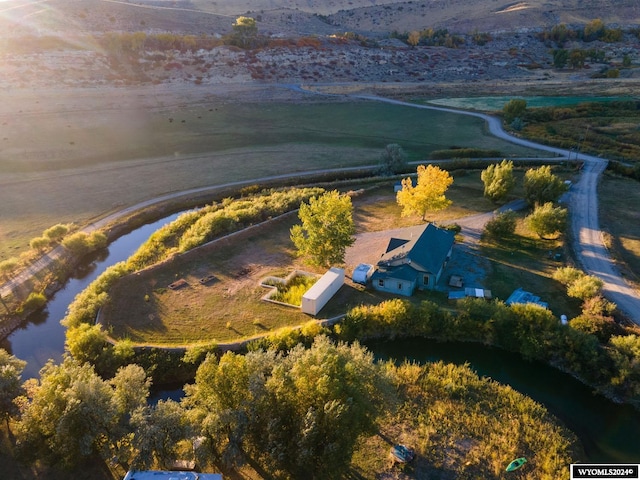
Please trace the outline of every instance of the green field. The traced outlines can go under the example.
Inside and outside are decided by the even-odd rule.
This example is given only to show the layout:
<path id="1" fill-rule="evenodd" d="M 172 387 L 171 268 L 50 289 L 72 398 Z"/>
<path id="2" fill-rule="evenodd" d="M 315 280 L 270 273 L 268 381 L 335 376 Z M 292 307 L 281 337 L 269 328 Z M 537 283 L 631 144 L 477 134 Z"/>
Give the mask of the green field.
<path id="1" fill-rule="evenodd" d="M 0 231 L 0 260 L 12 257 L 27 249 L 29 240 L 56 223 L 74 223 L 82 225 L 106 213 L 170 192 L 279 174 L 377 163 L 381 149 L 388 143 L 399 143 L 408 152 L 410 161 L 427 158 L 432 150 L 454 146 L 499 149 L 505 156 L 536 155 L 533 151 L 512 145 L 488 135 L 481 120 L 464 116 L 371 102 L 273 103 L 235 103 L 210 100 L 174 106 L 142 109 L 131 106 L 101 108 L 18 116 L 3 127 L 2 157 L 0 161 L 0 217 L 3 221 Z"/>

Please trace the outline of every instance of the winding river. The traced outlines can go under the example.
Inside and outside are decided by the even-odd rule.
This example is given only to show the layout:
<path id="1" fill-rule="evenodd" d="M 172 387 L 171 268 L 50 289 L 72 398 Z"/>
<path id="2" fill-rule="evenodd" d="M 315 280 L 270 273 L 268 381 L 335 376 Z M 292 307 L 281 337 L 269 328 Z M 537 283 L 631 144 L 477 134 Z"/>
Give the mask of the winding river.
<path id="1" fill-rule="evenodd" d="M 107 250 L 98 253 L 81 266 L 59 291 L 48 301 L 46 309 L 32 315 L 16 330 L 6 340 L 0 341 L 0 347 L 5 349 L 20 359 L 27 361 L 27 365 L 23 373 L 23 380 L 38 377 L 39 370 L 44 366 L 49 359 L 53 359 L 56 363 L 60 361 L 64 350 L 65 336 L 65 329 L 59 322 L 65 317 L 68 307 L 75 297 L 109 267 L 130 257 L 150 235 L 164 225 L 173 221 L 181 213 L 177 213 L 152 223 L 143 226 L 119 238 L 110 244 Z"/>
<path id="2" fill-rule="evenodd" d="M 544 405 L 579 436 L 590 462 L 603 462 L 640 463 L 640 415 L 631 407 L 614 403 L 599 395 L 593 394 L 590 389 L 571 377 L 544 364 L 525 361 L 518 355 L 477 344 L 447 343 L 412 339 L 374 343 L 367 345 L 379 358 L 408 359 L 420 362 L 441 360 L 458 364 L 467 363 L 480 374 L 509 385 Z M 59 363 L 64 352 L 65 330 L 60 323 L 73 299 L 107 268 L 126 259 L 156 230 L 175 219 L 180 214 L 176 214 L 141 227 L 119 238 L 104 251 L 89 259 L 48 303 L 45 310 L 32 316 L 5 340 L 0 342 L 0 347 L 28 362 L 22 379 L 37 377 L 40 369 L 50 358 Z M 165 396 L 181 395 L 175 392 L 164 392 Z"/>
<path id="3" fill-rule="evenodd" d="M 369 348 L 380 358 L 409 359 L 421 362 L 441 360 L 458 364 L 468 362 L 479 374 L 509 385 L 544 405 L 578 435 L 591 462 L 623 462 L 634 463 L 640 461 L 640 415 L 631 407 L 614 403 L 599 395 L 592 394 L 591 390 L 571 377 L 543 364 L 525 361 L 518 355 L 476 344 L 462 343 L 441 343 L 421 339 L 417 340 L 398 340 L 369 344 Z M 104 251 L 87 262 L 48 303 L 44 312 L 33 315 L 0 346 L 28 363 L 22 379 L 37 377 L 39 370 L 50 358 L 59 363 L 64 350 L 65 329 L 60 323 L 71 301 L 108 267 L 126 259 L 156 230 L 175 219 L 180 214 L 175 214 L 161 220 L 141 227 L 119 238 Z M 181 395 L 175 392 L 164 392 L 163 397 Z"/>

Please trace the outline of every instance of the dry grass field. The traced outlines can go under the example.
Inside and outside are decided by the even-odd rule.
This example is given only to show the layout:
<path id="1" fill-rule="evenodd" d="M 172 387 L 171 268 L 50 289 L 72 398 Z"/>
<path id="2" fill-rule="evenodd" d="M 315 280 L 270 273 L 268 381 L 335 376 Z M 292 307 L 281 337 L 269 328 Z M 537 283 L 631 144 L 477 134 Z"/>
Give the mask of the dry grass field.
<path id="1" fill-rule="evenodd" d="M 313 318 L 302 313 L 298 309 L 273 304 L 260 300 L 269 291 L 259 284 L 267 276 L 283 277 L 297 269 L 324 274 L 324 269 L 311 267 L 296 255 L 288 231 L 298 220 L 294 213 L 285 218 L 198 249 L 185 255 L 122 279 L 110 292 L 111 302 L 101 312 L 101 321 L 115 339 L 127 338 L 136 343 L 179 346 L 202 342 L 231 342 L 274 331 L 282 327 L 301 325 Z M 564 296 L 564 288 L 549 279 L 553 271 L 560 264 L 547 256 L 547 251 L 562 247 L 562 240 L 538 240 L 522 227 L 514 241 L 503 245 L 485 245 L 481 252 L 490 262 L 478 262 L 472 255 L 458 251 L 454 264 L 461 269 L 468 281 L 473 277 L 482 283 L 473 285 L 492 289 L 496 297 L 504 300 L 518 286 L 525 286 L 549 301 L 553 311 L 572 315 L 578 313 L 579 307 Z M 381 232 L 417 224 L 420 220 L 415 216 L 401 218 L 401 208 L 397 205 L 391 182 L 365 187 L 364 193 L 354 197 L 354 217 L 357 233 Z M 346 254 L 347 283 L 319 314 L 317 318 L 332 318 L 358 305 L 375 304 L 392 297 L 350 282 L 350 275 L 357 264 L 363 262 L 375 263 L 388 243 L 388 233 L 372 243 L 366 238 L 358 238 Z M 451 207 L 430 216 L 431 220 L 446 224 L 458 218 L 494 210 L 495 206 L 484 198 L 479 173 L 459 171 L 447 195 L 454 202 Z M 449 307 L 445 292 L 418 292 L 411 298 L 417 302 L 428 299 Z M 179 289 L 168 288 L 176 280 L 183 284 Z M 199 280 L 211 276 L 211 280 L 203 284 Z M 447 276 L 443 276 L 441 283 L 444 290 Z"/>
<path id="2" fill-rule="evenodd" d="M 605 234 L 605 242 L 627 281 L 637 286 L 640 285 L 640 214 L 638 210 L 640 203 L 640 192 L 637 181 L 633 180 L 605 175 L 598 189 L 600 208 L 601 227 Z"/>
<path id="3" fill-rule="evenodd" d="M 319 97 L 296 104 L 296 93 L 290 101 L 262 100 L 254 92 L 245 95 L 241 88 L 234 94 L 243 101 L 233 101 L 223 91 L 193 92 L 154 86 L 151 90 L 133 89 L 126 95 L 85 94 L 75 97 L 73 92 L 63 92 L 53 99 L 31 93 L 19 95 L 0 106 L 4 137 L 0 170 L 0 259 L 14 256 L 27 249 L 29 240 L 56 223 L 74 223 L 81 226 L 105 214 L 164 194 L 205 186 L 322 169 L 376 164 L 386 143 L 401 143 L 415 161 L 428 156 L 430 151 L 452 145 L 498 149 L 508 155 L 531 155 L 532 151 L 511 145 L 486 135 L 480 122 L 474 119 L 458 119 L 453 115 L 364 102 L 350 104 Z M 21 108 L 24 114 L 16 117 L 9 112 Z M 65 103 L 64 112 L 56 111 L 59 102 Z M 268 88 L 262 94 L 269 96 Z"/>

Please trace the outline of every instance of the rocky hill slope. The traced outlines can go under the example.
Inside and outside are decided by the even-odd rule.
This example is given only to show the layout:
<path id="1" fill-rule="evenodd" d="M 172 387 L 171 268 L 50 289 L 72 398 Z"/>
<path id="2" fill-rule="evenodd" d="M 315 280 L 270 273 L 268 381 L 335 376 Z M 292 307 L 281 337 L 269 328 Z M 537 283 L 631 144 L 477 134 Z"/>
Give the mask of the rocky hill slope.
<path id="1" fill-rule="evenodd" d="M 233 19 L 239 15 L 248 14 L 259 19 L 262 29 L 273 34 L 324 34 L 348 31 L 369 35 L 384 35 L 393 30 L 406 31 L 445 27 L 455 33 L 466 33 L 474 31 L 509 31 L 547 27 L 560 23 L 583 24 L 598 17 L 608 24 L 631 25 L 640 23 L 640 3 L 636 0 L 430 0 L 426 1 L 370 0 L 136 0 L 129 1 L 109 0 L 44 0 L 40 1 L 6 0 L 0 4 L 0 27 L 4 35 L 32 33 L 40 35 L 63 31 L 70 32 L 122 30 L 126 31 L 149 30 L 201 34 L 224 33 L 229 31 Z"/>
<path id="2" fill-rule="evenodd" d="M 0 3 L 0 88 L 59 87 L 177 83 L 199 86 L 245 82 L 284 83 L 380 83 L 453 86 L 463 85 L 467 94 L 479 83 L 499 94 L 504 87 L 499 82 L 527 82 L 528 89 L 593 79 L 594 74 L 604 78 L 610 69 L 617 75 L 599 81 L 608 92 L 625 94 L 633 87 L 622 85 L 611 90 L 618 80 L 636 80 L 640 71 L 639 36 L 626 27 L 624 37 L 615 42 L 566 42 L 564 49 L 602 52 L 597 60 L 588 59 L 581 68 L 554 68 L 552 52 L 559 45 L 539 37 L 540 30 L 565 22 L 576 25 L 600 17 L 611 29 L 623 23 L 639 23 L 639 0 L 533 0 L 515 3 L 501 0 L 442 0 L 397 2 L 392 0 L 174 0 L 6 0 Z M 230 33 L 238 14 L 255 17 L 262 42 L 259 48 L 246 50 L 224 44 L 220 38 Z M 390 33 L 446 27 L 456 40 L 454 45 L 430 43 L 411 48 Z M 472 32 L 491 32 L 479 43 Z M 138 44 L 135 49 L 120 46 L 131 41 Z M 158 36 L 164 35 L 164 47 L 158 47 Z"/>

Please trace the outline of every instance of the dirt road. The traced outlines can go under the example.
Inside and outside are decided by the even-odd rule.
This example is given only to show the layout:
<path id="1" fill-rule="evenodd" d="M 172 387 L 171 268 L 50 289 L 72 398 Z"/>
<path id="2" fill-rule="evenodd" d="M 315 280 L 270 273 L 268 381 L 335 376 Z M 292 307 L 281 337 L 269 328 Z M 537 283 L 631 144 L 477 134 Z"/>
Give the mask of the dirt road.
<path id="1" fill-rule="evenodd" d="M 604 244 L 599 226 L 597 192 L 598 178 L 606 168 L 607 160 L 589 155 L 573 153 L 578 159 L 584 162 L 581 178 L 571 189 L 569 197 L 573 246 L 578 260 L 587 273 L 599 277 L 604 283 L 603 292 L 606 297 L 617 304 L 619 309 L 633 322 L 640 325 L 640 294 L 626 282 L 616 267 Z M 491 133 L 500 138 L 513 143 L 561 155 L 568 158 L 573 152 L 540 144 L 511 136 L 502 129 L 500 119 L 480 113 L 416 104 L 369 95 L 355 95 L 357 98 L 391 103 L 416 108 L 430 109 L 473 116 L 485 120 Z"/>
<path id="2" fill-rule="evenodd" d="M 606 167 L 607 161 L 599 158 L 578 153 L 577 158 L 585 162 L 581 178 L 573 187 L 569 200 L 571 208 L 571 225 L 575 252 L 585 271 L 602 279 L 604 283 L 603 293 L 612 301 L 635 323 L 640 324 L 640 295 L 626 283 L 615 266 L 603 243 L 599 227 L 597 193 L 597 184 L 599 176 Z M 351 98 L 385 102 L 415 108 L 429 109 L 473 116 L 484 120 L 493 135 L 510 142 L 560 155 L 565 158 L 571 155 L 569 151 L 540 144 L 508 135 L 502 128 L 500 119 L 477 112 L 462 111 L 450 108 L 421 105 L 371 95 L 353 94 Z M 269 180 L 287 178 L 287 174 L 271 177 L 200 188 L 181 192 L 177 192 L 134 205 L 110 215 L 86 227 L 84 231 L 90 232 L 144 207 L 186 195 L 233 186 L 239 186 Z M 0 294 L 4 297 L 38 271 L 48 268 L 52 260 L 58 257 L 63 250 L 59 247 L 33 264 L 27 271 L 0 287 Z M 479 236 L 481 229 L 480 223 L 485 222 L 486 218 L 478 219 L 478 225 L 471 224 L 465 225 L 465 234 L 471 239 Z M 295 85 L 281 85 L 282 88 L 318 95 L 323 93 L 307 91 Z M 313 175 L 321 172 L 309 172 L 304 175 Z"/>

